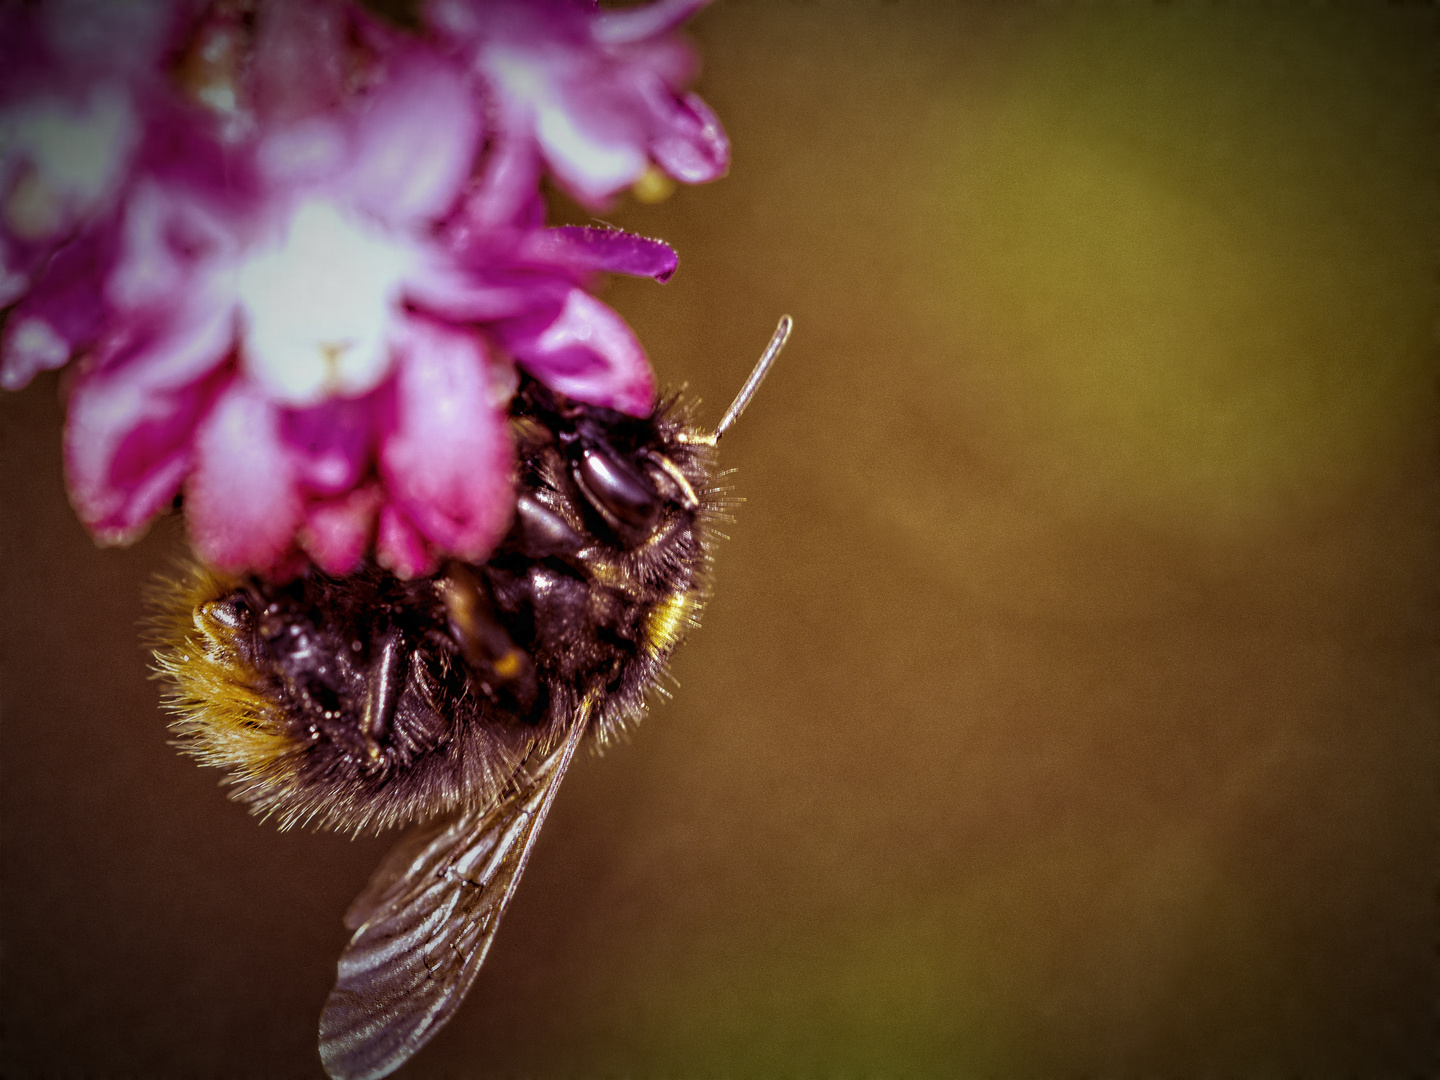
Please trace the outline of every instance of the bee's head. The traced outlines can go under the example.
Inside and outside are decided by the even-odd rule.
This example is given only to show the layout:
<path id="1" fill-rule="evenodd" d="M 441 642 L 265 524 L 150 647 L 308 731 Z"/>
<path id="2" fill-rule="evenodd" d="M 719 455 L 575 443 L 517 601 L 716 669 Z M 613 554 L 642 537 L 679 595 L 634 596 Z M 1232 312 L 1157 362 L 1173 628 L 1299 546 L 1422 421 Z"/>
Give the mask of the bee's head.
<path id="1" fill-rule="evenodd" d="M 602 572 L 605 563 L 650 583 L 658 571 L 669 572 L 699 551 L 702 516 L 717 503 L 710 483 L 711 447 L 695 435 L 673 400 L 663 402 L 650 416 L 634 417 L 603 408 L 560 400 L 539 384 L 526 382 L 516 403 L 514 424 L 521 461 L 515 526 L 503 549 L 517 551 L 530 558 L 558 557 L 591 564 Z"/>
<path id="2" fill-rule="evenodd" d="M 678 407 L 678 397 L 661 402 L 647 417 L 632 417 L 607 408 L 568 401 L 532 379 L 525 378 L 511 410 L 522 462 L 513 545 L 531 556 L 572 555 L 586 548 L 587 536 L 619 553 L 624 571 L 645 577 L 647 566 L 664 568 L 667 573 L 690 561 L 703 544 L 703 518 L 723 505 L 710 481 L 713 449 L 751 401 L 789 336 L 793 320 L 784 315 L 757 364 L 713 432 L 700 432 Z"/>

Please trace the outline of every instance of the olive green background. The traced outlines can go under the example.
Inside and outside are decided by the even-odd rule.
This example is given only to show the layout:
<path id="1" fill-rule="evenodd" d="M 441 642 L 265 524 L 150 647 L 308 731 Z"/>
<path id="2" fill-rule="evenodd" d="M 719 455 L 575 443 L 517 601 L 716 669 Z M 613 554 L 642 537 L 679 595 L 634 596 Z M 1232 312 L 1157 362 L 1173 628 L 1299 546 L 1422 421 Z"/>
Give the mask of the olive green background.
<path id="1" fill-rule="evenodd" d="M 682 268 L 670 285 L 617 280 L 605 294 L 640 331 L 664 380 L 687 383 L 717 418 L 783 311 L 798 323 L 782 362 L 722 449 L 743 504 L 722 550 L 708 620 L 673 666 L 681 685 L 624 747 L 576 763 L 469 1004 L 401 1077 L 1270 1077 L 1437 1075 L 1437 894 L 1440 843 L 1440 417 L 1437 370 L 1437 12 L 1431 5 L 985 5 L 729 1 L 693 23 L 708 65 L 701 86 L 735 143 L 731 177 L 652 206 L 623 203 L 607 219 L 675 243 Z M 173 521 L 130 550 L 94 550 L 66 505 L 59 469 L 56 379 L 0 400 L 3 980 L 4 1076 L 320 1077 L 314 1027 L 346 935 L 339 918 L 390 841 L 276 833 L 225 801 L 212 775 L 173 755 L 137 639 L 142 584 L 183 546 Z"/>

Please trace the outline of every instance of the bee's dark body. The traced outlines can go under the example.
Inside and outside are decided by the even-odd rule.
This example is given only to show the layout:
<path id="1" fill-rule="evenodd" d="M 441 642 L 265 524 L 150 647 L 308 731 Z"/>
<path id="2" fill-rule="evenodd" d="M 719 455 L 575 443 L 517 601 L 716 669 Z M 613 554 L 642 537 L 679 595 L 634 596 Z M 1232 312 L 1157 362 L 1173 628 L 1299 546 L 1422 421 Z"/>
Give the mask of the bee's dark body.
<path id="1" fill-rule="evenodd" d="M 603 738 L 639 713 L 668 656 L 698 612 L 708 572 L 707 529 L 717 507 L 709 479 L 710 446 L 686 438 L 689 428 L 668 406 L 643 419 L 558 399 L 537 383 L 526 382 L 510 410 L 518 447 L 516 515 L 510 532 L 485 565 L 453 563 L 431 577 L 405 581 L 372 564 L 343 579 L 313 573 L 280 585 L 256 577 L 232 582 L 200 571 L 171 600 L 160 663 L 175 676 L 182 743 L 207 762 L 229 769 L 239 797 L 287 824 L 307 822 L 356 831 L 412 821 L 491 800 L 533 749 L 562 739 L 587 696 L 598 702 L 588 721 Z M 217 682 L 236 693 L 217 702 Z"/>

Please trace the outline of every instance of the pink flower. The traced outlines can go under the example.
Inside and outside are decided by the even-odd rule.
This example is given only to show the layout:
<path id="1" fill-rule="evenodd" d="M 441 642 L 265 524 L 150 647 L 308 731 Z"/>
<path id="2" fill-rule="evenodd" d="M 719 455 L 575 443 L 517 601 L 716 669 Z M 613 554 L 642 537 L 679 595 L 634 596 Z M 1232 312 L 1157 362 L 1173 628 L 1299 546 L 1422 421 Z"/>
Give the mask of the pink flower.
<path id="1" fill-rule="evenodd" d="M 0 310 L 11 307 L 0 352 L 0 387 L 18 390 L 38 371 L 60 366 L 70 357 L 73 341 L 93 331 L 96 311 L 93 265 L 104 256 L 108 239 L 103 221 L 113 212 L 140 140 L 143 109 L 163 91 L 158 62 L 184 23 L 182 5 L 164 0 L 141 0 L 124 5 L 94 0 L 64 0 L 39 7 L 8 6 L 0 16 Z M 112 47 L 117 36 L 128 43 L 124 50 Z"/>
<path id="2" fill-rule="evenodd" d="M 709 0 L 660 0 L 645 7 L 601 11 L 582 0 L 431 0 L 425 11 L 437 31 L 455 44 L 492 99 L 497 130 L 485 185 L 472 202 L 472 212 L 483 220 L 504 220 L 534 191 L 542 160 L 566 190 L 586 205 L 597 206 L 644 176 L 652 161 L 672 177 L 690 184 L 722 177 L 729 165 L 729 143 L 716 117 L 697 95 L 678 90 L 694 76 L 698 64 L 692 48 L 670 32 L 705 5 Z"/>
<path id="3" fill-rule="evenodd" d="M 11 140 L 21 154 L 0 169 L 0 193 L 21 191 L 22 176 L 42 176 L 53 208 L 31 249 L 0 237 L 25 259 L 7 327 L 0 383 L 12 387 L 78 353 L 64 445 L 71 497 L 82 520 L 102 542 L 128 543 L 183 490 L 190 533 L 200 556 L 220 568 L 284 573 L 303 553 L 329 573 L 348 573 L 370 552 L 401 575 L 428 573 L 446 555 L 481 561 L 508 528 L 513 498 L 506 406 L 516 384 L 515 365 L 574 399 L 642 415 L 654 405 L 653 377 L 643 350 L 623 320 L 586 290 L 598 271 L 669 277 L 676 259 L 667 245 L 610 229 L 545 228 L 537 173 L 521 188 L 501 176 L 519 133 L 476 87 L 473 72 L 341 0 L 261 3 L 252 27 L 217 10 L 197 23 L 155 0 L 149 40 L 157 42 L 129 74 L 116 75 L 118 113 L 84 113 L 72 143 L 94 148 L 97 162 L 72 171 L 41 135 Z M 682 5 L 663 3 L 624 15 L 642 20 L 644 35 L 598 14 L 537 3 L 508 5 L 557 41 L 583 28 L 598 51 L 594 79 L 623 83 L 632 99 L 648 78 L 672 87 L 688 53 L 673 41 L 634 45 L 669 29 Z M 21 92 L 1 100 L 24 121 L 42 98 Z M 156 90 L 160 56 L 177 56 Z M 600 143 L 619 129 L 596 121 Z"/>

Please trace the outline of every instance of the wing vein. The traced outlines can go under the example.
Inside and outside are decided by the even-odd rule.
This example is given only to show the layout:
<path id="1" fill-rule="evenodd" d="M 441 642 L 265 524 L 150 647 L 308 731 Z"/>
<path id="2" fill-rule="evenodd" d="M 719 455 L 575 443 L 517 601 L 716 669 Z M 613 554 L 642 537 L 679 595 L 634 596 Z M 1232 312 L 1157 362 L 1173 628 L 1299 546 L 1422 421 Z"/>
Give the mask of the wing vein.
<path id="1" fill-rule="evenodd" d="M 355 931 L 337 966 L 337 982 L 327 1000 L 320 1021 L 320 1053 L 327 1072 L 336 1080 L 379 1080 L 403 1064 L 446 1024 L 477 977 L 503 914 L 512 899 L 562 780 L 587 727 L 591 711 L 587 702 L 572 723 L 562 746 L 552 751 L 527 775 L 516 774 L 509 792 L 485 811 L 468 810 L 403 842 L 379 869 L 347 915 L 346 925 Z"/>

